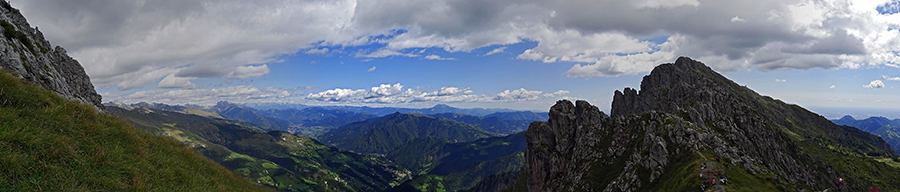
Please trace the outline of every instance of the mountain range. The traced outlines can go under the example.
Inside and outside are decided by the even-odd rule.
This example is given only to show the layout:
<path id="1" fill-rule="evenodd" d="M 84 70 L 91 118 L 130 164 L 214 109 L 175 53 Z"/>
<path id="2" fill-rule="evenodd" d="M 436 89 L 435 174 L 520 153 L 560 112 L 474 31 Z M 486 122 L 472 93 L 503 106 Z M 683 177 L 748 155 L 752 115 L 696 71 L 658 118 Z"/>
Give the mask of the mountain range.
<path id="1" fill-rule="evenodd" d="M 405 169 L 380 156 L 364 155 L 330 147 L 306 137 L 245 123 L 246 122 L 224 119 L 217 119 L 185 113 L 140 107 L 129 110 L 107 105 L 107 110 L 118 115 L 133 125 L 152 133 L 169 137 L 180 142 L 222 165 L 256 182 L 281 190 L 320 191 L 380 191 L 395 186 L 408 179 L 410 173 Z"/>
<path id="2" fill-rule="evenodd" d="M 421 114 L 409 113 L 404 114 L 399 112 L 393 114 L 345 125 L 327 132 L 320 137 L 323 142 L 341 148 L 351 150 L 362 153 L 374 153 L 385 154 L 405 143 L 417 138 L 423 138 L 431 136 L 445 138 L 453 142 L 467 142 L 494 136 L 498 136 L 498 134 L 489 132 L 481 128 L 468 124 L 443 118 L 437 118 Z"/>
<path id="3" fill-rule="evenodd" d="M 863 131 L 879 136 L 889 144 L 896 153 L 900 153 L 900 119 L 889 120 L 889 119 L 882 117 L 871 117 L 860 120 L 855 119 L 851 116 L 848 115 L 836 120 L 830 120 L 835 123 L 835 124 L 849 126 L 858 128 Z"/>

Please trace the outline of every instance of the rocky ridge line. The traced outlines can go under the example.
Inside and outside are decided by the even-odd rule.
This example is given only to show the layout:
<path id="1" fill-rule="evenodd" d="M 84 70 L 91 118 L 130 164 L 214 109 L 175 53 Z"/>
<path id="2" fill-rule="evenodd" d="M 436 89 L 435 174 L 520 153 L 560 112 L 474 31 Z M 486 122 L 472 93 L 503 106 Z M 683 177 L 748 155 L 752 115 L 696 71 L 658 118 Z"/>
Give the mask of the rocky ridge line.
<path id="1" fill-rule="evenodd" d="M 59 46 L 53 47 L 43 36 L 37 28 L 31 28 L 24 16 L 16 9 L 11 7 L 8 2 L 2 1 L 0 7 L 0 29 L 4 38 L 0 38 L 0 69 L 10 72 L 15 76 L 37 85 L 42 88 L 47 89 L 66 99 L 80 102 L 91 105 L 99 111 L 105 109 L 101 103 L 101 96 L 96 91 L 84 69 L 76 60 L 67 55 L 66 50 Z"/>
<path id="2" fill-rule="evenodd" d="M 521 172 L 527 183 L 518 182 L 515 186 L 525 185 L 531 191 L 639 191 L 682 190 L 661 187 L 687 182 L 693 187 L 699 187 L 701 179 L 695 179 L 699 170 L 682 172 L 684 166 L 694 167 L 693 163 L 722 160 L 715 166 L 718 171 L 738 169 L 777 185 L 780 190 L 822 190 L 853 191 L 863 190 L 877 183 L 884 185 L 900 185 L 893 181 L 878 181 L 871 178 L 860 178 L 844 169 L 838 171 L 829 158 L 848 155 L 854 156 L 872 152 L 896 156 L 883 140 L 861 134 L 858 130 L 839 127 L 820 116 L 795 105 L 791 105 L 759 94 L 724 77 L 698 61 L 683 57 L 672 63 L 659 65 L 643 79 L 640 92 L 630 88 L 615 92 L 610 117 L 585 101 L 570 102 L 563 99 L 551 108 L 549 121 L 532 123 L 526 133 L 527 142 L 526 163 Z M 848 169 L 863 168 L 877 170 L 888 165 L 862 165 Z M 844 184 L 835 178 L 843 178 L 856 181 Z M 716 191 L 725 189 L 719 185 Z"/>

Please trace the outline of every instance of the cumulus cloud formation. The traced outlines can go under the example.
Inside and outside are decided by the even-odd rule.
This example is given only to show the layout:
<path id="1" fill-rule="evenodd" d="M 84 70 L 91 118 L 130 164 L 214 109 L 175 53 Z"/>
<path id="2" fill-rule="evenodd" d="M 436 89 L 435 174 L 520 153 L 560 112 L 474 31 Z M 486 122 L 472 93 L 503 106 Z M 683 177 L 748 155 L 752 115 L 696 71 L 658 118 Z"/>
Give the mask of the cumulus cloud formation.
<path id="1" fill-rule="evenodd" d="M 171 74 L 186 78 L 249 78 L 263 75 L 267 64 L 280 62 L 280 56 L 302 52 L 308 54 L 327 54 L 343 47 L 373 46 L 371 50 L 356 52 L 354 56 L 363 58 L 420 57 L 427 59 L 450 59 L 434 55 L 422 56 L 413 51 L 424 49 L 439 49 L 449 52 L 467 52 L 487 46 L 505 46 L 528 41 L 537 45 L 515 54 L 520 59 L 571 66 L 566 75 L 575 79 L 646 73 L 658 64 L 672 61 L 678 56 L 688 56 L 705 62 L 716 70 L 725 71 L 748 69 L 769 70 L 900 65 L 900 32 L 896 1 L 798 0 L 785 1 L 777 0 L 747 1 L 650 0 L 628 1 L 606 0 L 545 1 L 485 0 L 461 1 L 442 0 L 428 1 L 410 0 L 374 1 L 338 0 L 334 1 L 236 0 L 214 1 L 210 0 L 184 1 L 179 0 L 62 2 L 51 0 L 13 1 L 33 25 L 41 27 L 50 41 L 67 48 L 70 54 L 81 62 L 97 87 L 116 86 L 120 89 L 137 88 Z M 659 36 L 668 38 L 662 42 L 646 40 Z M 501 47 L 486 54 L 504 51 Z"/>
<path id="2" fill-rule="evenodd" d="M 392 85 L 388 84 L 383 84 L 368 90 L 364 89 L 333 89 L 315 93 L 308 94 L 304 99 L 323 102 L 346 103 L 386 103 L 390 104 L 399 103 L 428 102 L 505 102 L 534 100 L 546 97 L 553 97 L 567 94 L 569 91 L 562 90 L 551 93 L 543 94 L 543 91 L 530 91 L 523 88 L 512 90 L 506 90 L 495 95 L 473 95 L 474 91 L 467 88 L 451 87 L 442 87 L 437 90 L 431 91 L 424 90 L 417 88 L 405 88 L 400 83 Z"/>
<path id="3" fill-rule="evenodd" d="M 83 2 L 44 0 L 16 1 L 12 4 L 21 10 L 31 24 L 38 26 L 50 41 L 67 49 L 69 54 L 80 61 L 96 87 L 116 86 L 120 89 L 139 88 L 160 78 L 178 72 L 176 76 L 188 78 L 246 78 L 262 76 L 261 69 L 241 66 L 279 62 L 279 55 L 295 53 L 325 39 L 336 40 L 340 38 L 328 38 L 350 23 L 355 1 L 331 1 L 324 3 L 309 1 L 292 2 L 274 1 L 190 1 L 170 0 L 148 1 L 125 1 L 107 0 Z M 174 68 L 186 68 L 179 71 L 169 70 Z M 155 74 L 144 79 L 145 74 Z"/>
<path id="4" fill-rule="evenodd" d="M 873 80 L 875 81 L 871 81 L 868 85 L 863 85 L 864 88 L 883 88 L 885 86 L 881 80 Z"/>
<path id="5" fill-rule="evenodd" d="M 376 66 L 374 66 L 370 68 L 366 71 L 368 72 L 371 72 L 376 70 Z"/>
<path id="6" fill-rule="evenodd" d="M 432 60 L 455 60 L 455 58 L 446 58 L 436 55 L 432 54 L 432 55 L 425 56 L 425 59 Z"/>
<path id="7" fill-rule="evenodd" d="M 784 79 L 775 79 L 776 82 L 785 82 L 788 80 Z"/>
<path id="8" fill-rule="evenodd" d="M 835 88 L 835 85 L 832 85 L 828 88 L 833 89 Z"/>

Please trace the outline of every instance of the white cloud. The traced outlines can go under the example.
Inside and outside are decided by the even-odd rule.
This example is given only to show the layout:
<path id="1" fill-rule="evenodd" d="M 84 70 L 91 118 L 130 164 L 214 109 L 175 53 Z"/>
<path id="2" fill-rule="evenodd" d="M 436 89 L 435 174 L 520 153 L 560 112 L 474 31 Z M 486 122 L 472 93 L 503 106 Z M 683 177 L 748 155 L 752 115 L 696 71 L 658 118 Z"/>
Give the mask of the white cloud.
<path id="1" fill-rule="evenodd" d="M 835 87 L 835 85 L 832 85 L 828 88 L 830 89 L 834 89 Z"/>
<path id="2" fill-rule="evenodd" d="M 258 77 L 269 73 L 271 71 L 270 70 L 266 64 L 262 64 L 264 65 L 255 66 L 251 65 L 245 66 L 240 66 L 238 67 L 233 71 L 229 73 L 225 76 L 226 78 L 237 79 L 249 78 Z"/>
<path id="3" fill-rule="evenodd" d="M 551 93 L 547 93 L 542 96 L 546 97 L 555 97 L 564 95 L 569 93 L 569 91 L 565 90 L 558 90 L 558 91 Z"/>
<path id="4" fill-rule="evenodd" d="M 366 71 L 371 72 L 376 70 L 376 67 L 374 66 L 370 68 Z"/>
<path id="5" fill-rule="evenodd" d="M 883 88 L 885 86 L 881 80 L 873 80 L 875 81 L 871 81 L 868 85 L 863 85 L 864 88 Z"/>
<path id="6" fill-rule="evenodd" d="M 529 91 L 523 88 L 519 88 L 521 89 L 511 91 L 509 90 L 505 90 L 505 91 L 498 94 L 494 97 L 494 100 L 534 100 L 540 98 L 541 91 Z"/>
<path id="7" fill-rule="evenodd" d="M 158 84 L 157 88 L 180 88 L 189 89 L 198 88 L 200 87 L 189 81 L 195 78 L 185 77 L 177 77 L 173 74 L 169 74 L 169 75 L 162 79 Z"/>
<path id="8" fill-rule="evenodd" d="M 218 101 L 226 101 L 244 103 L 294 102 L 296 102 L 296 98 L 292 96 L 290 89 L 271 87 L 261 89 L 254 86 L 245 86 L 237 86 L 214 89 L 196 89 L 164 90 L 162 89 L 139 91 L 129 95 L 123 95 L 108 93 L 103 94 L 104 100 L 119 100 L 128 103 L 135 103 L 143 101 L 164 103 L 171 104 L 184 104 L 189 103 L 201 105 L 211 105 Z"/>
<path id="9" fill-rule="evenodd" d="M 500 47 L 492 50 L 488 52 L 481 56 L 487 56 L 495 54 L 504 52 L 504 51 L 507 47 L 503 46 L 505 47 Z"/>
<path id="10" fill-rule="evenodd" d="M 315 93 L 308 94 L 304 99 L 312 101 L 335 103 L 384 103 L 388 104 L 426 102 L 440 102 L 444 103 L 459 102 L 505 102 L 526 101 L 540 99 L 542 95 L 546 97 L 562 95 L 568 93 L 568 91 L 561 90 L 554 93 L 543 94 L 543 91 L 530 91 L 523 88 L 515 90 L 506 90 L 495 95 L 475 95 L 473 91 L 467 88 L 451 87 L 442 87 L 437 90 L 431 92 L 417 88 L 405 88 L 400 83 L 392 85 L 384 84 L 374 87 L 369 90 L 361 89 L 333 89 Z"/>
<path id="11" fill-rule="evenodd" d="M 882 79 L 887 80 L 900 81 L 900 77 L 891 77 L 884 75 L 882 75 Z"/>
<path id="12" fill-rule="evenodd" d="M 775 79 L 776 82 L 785 82 L 788 80 L 784 79 Z"/>
<path id="13" fill-rule="evenodd" d="M 325 54 L 329 52 L 329 49 L 327 48 L 323 48 L 319 49 L 313 48 L 314 49 L 310 49 L 305 52 L 307 54 L 315 55 L 317 54 L 322 55 L 320 54 Z"/>
<path id="14" fill-rule="evenodd" d="M 149 1 L 116 1 L 62 2 L 50 0 L 14 1 L 14 6 L 20 9 L 32 25 L 39 26 L 45 36 L 52 42 L 68 49 L 68 53 L 80 62 L 97 87 L 117 85 L 119 89 L 137 88 L 154 81 L 146 81 L 142 76 L 148 73 L 163 73 L 162 68 L 183 68 L 177 77 L 216 78 L 229 78 L 254 77 L 260 74 L 241 75 L 242 66 L 280 62 L 279 56 L 295 53 L 299 50 L 309 48 L 314 43 L 324 41 L 351 41 L 354 32 L 343 32 L 351 22 L 355 1 L 347 0 L 322 2 L 310 1 L 298 2 L 258 1 L 185 1 L 171 0 Z M 155 75 L 164 78 L 171 73 Z"/>
<path id="15" fill-rule="evenodd" d="M 420 56 L 415 54 L 409 53 L 402 53 L 398 51 L 394 50 L 384 49 L 379 49 L 379 50 L 369 53 L 361 53 L 361 52 L 356 54 L 356 57 L 373 58 L 383 58 L 393 56 L 415 57 L 416 57 Z"/>
<path id="16" fill-rule="evenodd" d="M 883 1 L 809 0 L 782 1 L 778 0 L 745 1 L 741 0 L 725 0 L 711 4 L 694 0 L 650 0 L 628 1 L 604 0 L 576 0 L 567 2 L 495 0 L 456 1 L 442 0 L 429 1 L 407 0 L 375 1 L 338 0 L 334 1 L 232 0 L 220 1 L 200 0 L 62 2 L 51 0 L 13 1 L 33 25 L 39 26 L 49 40 L 69 49 L 72 56 L 81 62 L 97 87 L 117 86 L 121 89 L 138 88 L 177 71 L 176 77 L 203 78 L 234 78 L 243 76 L 233 74 L 243 66 L 277 63 L 281 56 L 301 52 L 311 54 L 328 54 L 336 51 L 324 47 L 374 46 L 373 51 L 358 52 L 355 56 L 364 58 L 413 57 L 426 49 L 442 49 L 448 52 L 467 52 L 481 47 L 510 45 L 527 41 L 537 42 L 536 46 L 516 54 L 519 59 L 572 65 L 566 76 L 584 78 L 646 73 L 657 64 L 672 61 L 675 56 L 688 56 L 705 62 L 720 71 L 755 69 L 763 71 L 770 70 L 847 67 L 854 68 L 883 65 L 896 66 L 900 63 L 900 31 L 900 14 L 879 14 L 876 8 L 896 10 L 896 3 L 887 4 Z M 663 44 L 642 40 L 659 35 L 671 37 Z"/>
<path id="17" fill-rule="evenodd" d="M 651 44 L 647 42 L 642 42 L 634 38 L 618 33 L 606 33 L 585 35 L 575 30 L 557 31 L 553 31 L 548 28 L 543 28 L 533 32 L 538 35 L 537 40 L 540 42 L 537 47 L 527 50 L 516 58 L 527 60 L 536 60 L 548 63 L 563 61 L 593 63 L 599 61 L 600 58 L 616 53 L 637 53 L 651 51 Z"/>
<path id="18" fill-rule="evenodd" d="M 455 58 L 446 58 L 436 55 L 432 54 L 432 55 L 425 56 L 425 59 L 434 60 L 455 60 Z"/>

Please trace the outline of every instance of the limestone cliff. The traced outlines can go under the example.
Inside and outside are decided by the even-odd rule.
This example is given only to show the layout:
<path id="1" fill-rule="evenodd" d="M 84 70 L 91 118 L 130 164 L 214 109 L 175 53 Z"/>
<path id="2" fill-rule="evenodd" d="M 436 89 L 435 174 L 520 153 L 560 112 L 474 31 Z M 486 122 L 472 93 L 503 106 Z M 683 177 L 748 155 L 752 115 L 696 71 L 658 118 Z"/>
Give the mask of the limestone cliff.
<path id="1" fill-rule="evenodd" d="M 676 191 L 697 190 L 704 186 L 706 190 L 720 191 L 731 189 L 766 191 L 861 191 L 873 186 L 891 189 L 900 189 L 900 181 L 891 178 L 900 177 L 900 169 L 875 160 L 897 157 L 884 141 L 851 127 L 841 127 L 816 114 L 795 105 L 790 105 L 757 93 L 726 78 L 699 62 L 683 57 L 673 63 L 659 65 L 643 79 L 640 92 L 627 87 L 623 92 L 615 91 L 610 117 L 585 101 L 578 101 L 574 104 L 565 100 L 560 101 L 550 109 L 549 121 L 532 123 L 526 133 L 527 141 L 526 164 L 513 188 L 519 190 L 526 188 L 530 191 Z M 728 185 L 722 185 L 720 179 L 725 176 L 732 178 Z"/>
<path id="2" fill-rule="evenodd" d="M 36 28 L 31 28 L 25 18 L 18 10 L 11 7 L 8 2 L 4 1 L 0 3 L 0 22 L 3 38 L 0 38 L 0 69 L 10 72 L 15 76 L 54 92 L 64 98 L 92 105 L 98 110 L 102 110 L 101 97 L 95 90 L 83 68 L 76 60 L 67 55 L 66 50 L 58 46 L 53 48 L 49 41 L 45 40 L 41 32 Z"/>

